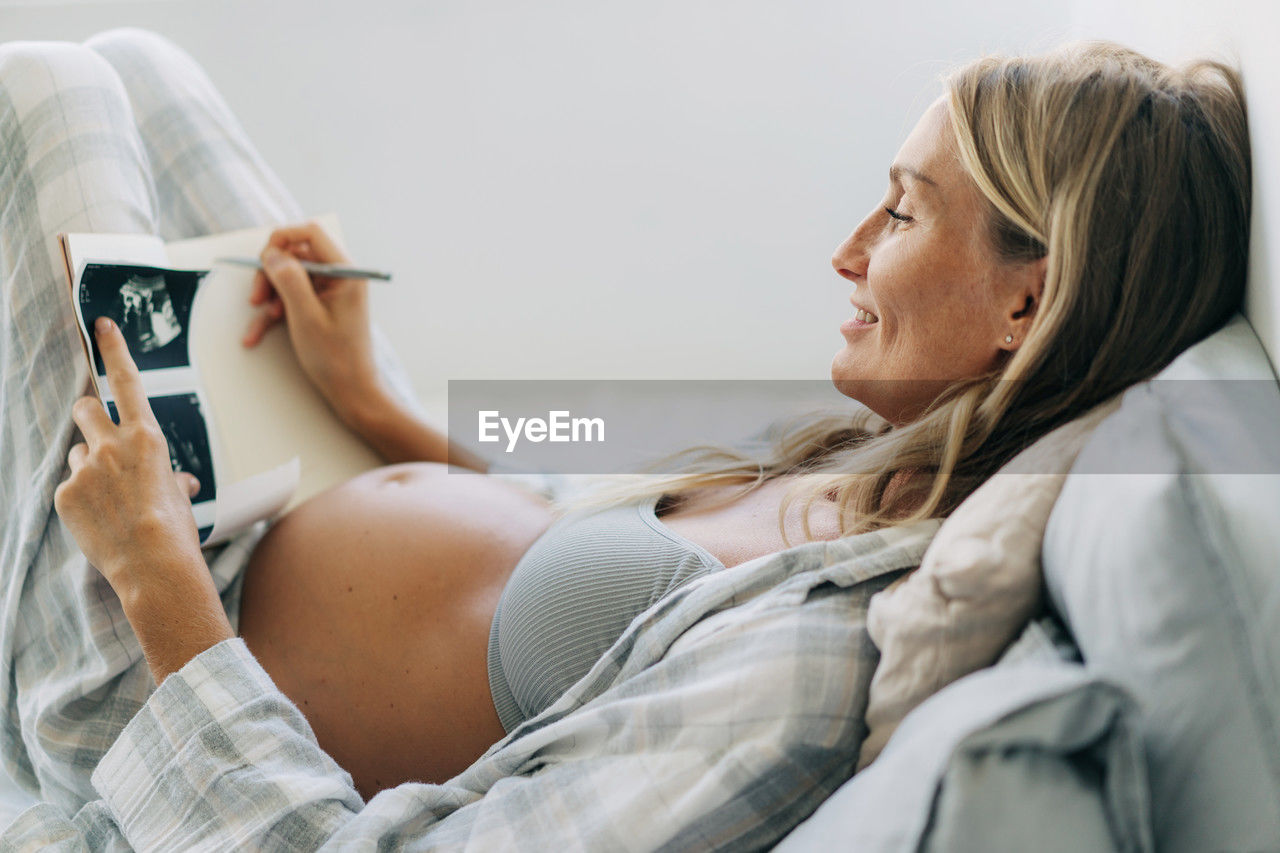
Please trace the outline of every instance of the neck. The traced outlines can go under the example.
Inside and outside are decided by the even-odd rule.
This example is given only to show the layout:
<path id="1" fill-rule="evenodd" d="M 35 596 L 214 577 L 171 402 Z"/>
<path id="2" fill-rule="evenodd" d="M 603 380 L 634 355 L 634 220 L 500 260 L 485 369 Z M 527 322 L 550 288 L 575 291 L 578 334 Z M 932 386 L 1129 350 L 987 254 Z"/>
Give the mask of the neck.
<path id="1" fill-rule="evenodd" d="M 889 505 L 895 500 L 906 495 L 906 499 L 901 505 L 898 514 L 904 516 L 914 511 L 924 503 L 931 483 L 927 475 L 914 468 L 904 468 L 895 473 L 886 487 L 881 504 L 882 508 Z"/>

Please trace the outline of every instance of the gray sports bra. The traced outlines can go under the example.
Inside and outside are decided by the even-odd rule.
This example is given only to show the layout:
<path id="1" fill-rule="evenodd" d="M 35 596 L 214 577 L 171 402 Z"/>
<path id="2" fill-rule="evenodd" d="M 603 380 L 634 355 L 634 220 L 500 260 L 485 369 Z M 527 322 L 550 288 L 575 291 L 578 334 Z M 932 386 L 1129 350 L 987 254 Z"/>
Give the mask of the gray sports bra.
<path id="1" fill-rule="evenodd" d="M 600 659 L 636 616 L 683 583 L 725 566 L 710 553 L 666 527 L 655 514 L 659 498 L 655 497 L 638 504 L 570 514 L 554 522 L 527 551 L 513 571 L 500 597 L 491 627 L 488 649 L 488 676 L 495 707 L 506 732 L 550 706 Z"/>

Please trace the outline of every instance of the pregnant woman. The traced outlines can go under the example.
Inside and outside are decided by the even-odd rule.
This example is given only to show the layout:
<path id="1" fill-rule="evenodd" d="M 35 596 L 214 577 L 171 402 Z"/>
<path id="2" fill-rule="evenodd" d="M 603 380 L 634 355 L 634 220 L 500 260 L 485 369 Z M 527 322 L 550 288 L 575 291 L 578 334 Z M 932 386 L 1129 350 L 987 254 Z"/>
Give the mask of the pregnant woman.
<path id="1" fill-rule="evenodd" d="M 6 840 L 161 848 L 354 844 L 758 847 L 775 842 L 850 773 L 863 727 L 859 717 L 875 655 L 863 628 L 867 597 L 917 562 L 937 522 L 1022 447 L 1160 368 L 1227 320 L 1243 298 L 1251 169 L 1241 86 L 1233 70 L 1210 62 L 1173 69 L 1111 44 L 1074 45 L 1036 58 L 979 60 L 954 73 L 889 165 L 889 188 L 831 259 L 852 296 L 830 372 L 837 389 L 866 406 L 857 416 L 814 421 L 781 437 L 767 456 L 693 458 L 689 471 L 568 512 L 498 477 L 415 417 L 391 388 L 398 370 L 370 335 L 365 281 L 309 279 L 296 260 L 345 261 L 340 246 L 303 218 L 192 59 L 152 33 L 124 29 L 73 44 L 15 44 L 0 49 L 3 318 L 3 505 L 5 757 L 10 774 L 44 801 L 11 826 Z M 260 224 L 276 225 L 251 300 L 262 307 L 245 345 L 283 323 L 305 371 L 336 412 L 391 464 L 311 500 L 260 532 L 201 555 L 182 482 L 173 473 L 120 332 L 106 322 L 96 332 L 122 412 L 117 426 L 85 392 L 86 377 L 52 237 L 59 231 L 151 231 L 169 239 Z M 475 470 L 445 477 L 448 460 Z"/>

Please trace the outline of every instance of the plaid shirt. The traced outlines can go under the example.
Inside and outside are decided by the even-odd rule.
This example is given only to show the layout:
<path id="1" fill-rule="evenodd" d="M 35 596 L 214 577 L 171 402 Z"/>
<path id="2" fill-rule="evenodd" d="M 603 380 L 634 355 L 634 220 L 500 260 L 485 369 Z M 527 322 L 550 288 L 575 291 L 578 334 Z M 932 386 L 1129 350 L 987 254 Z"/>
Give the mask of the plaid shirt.
<path id="1" fill-rule="evenodd" d="M 87 387 L 87 367 L 70 313 L 56 236 L 60 230 L 153 233 L 168 239 L 301 220 L 301 209 L 261 158 L 201 68 L 177 46 L 151 32 L 122 28 L 85 42 L 22 42 L 0 47 L 0 352 L 0 657 L 0 758 L 20 789 L 45 801 L 24 812 L 0 837 L 0 849 L 143 850 L 373 848 L 740 848 L 769 846 L 808 814 L 852 771 L 861 740 L 868 685 L 877 656 L 864 628 L 868 599 L 903 570 L 918 565 L 937 523 L 806 545 L 706 576 L 683 587 L 638 617 L 604 658 L 552 708 L 521 725 L 459 776 L 439 785 L 405 784 L 363 803 L 346 773 L 318 748 L 305 720 L 236 639 L 209 649 L 156 688 L 115 596 L 51 510 L 75 434 L 70 405 Z M 249 533 L 206 557 L 234 625 L 243 569 L 255 540 Z M 393 384 L 408 385 L 383 341 L 378 361 Z"/>
<path id="2" fill-rule="evenodd" d="M 757 849 L 772 846 L 851 775 L 865 728 L 862 717 L 877 656 L 864 626 L 869 597 L 920 560 L 939 523 L 931 522 L 801 546 L 702 577 L 679 589 L 636 618 L 607 654 L 551 708 L 515 729 L 464 772 L 442 784 L 407 783 L 362 802 L 348 775 L 319 748 L 302 714 L 282 695 L 238 639 L 210 648 L 164 682 L 124 730 L 92 776 L 101 798 L 70 818 L 46 803 L 25 811 L 0 840 L 4 845 L 78 850 L 130 846 L 146 850 L 265 849 Z"/>

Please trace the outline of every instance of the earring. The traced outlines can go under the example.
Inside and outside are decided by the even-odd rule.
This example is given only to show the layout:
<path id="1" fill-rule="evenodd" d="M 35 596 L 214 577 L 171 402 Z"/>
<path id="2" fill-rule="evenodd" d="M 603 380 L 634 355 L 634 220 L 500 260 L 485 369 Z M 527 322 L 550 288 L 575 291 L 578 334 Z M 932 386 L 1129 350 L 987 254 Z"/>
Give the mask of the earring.
<path id="1" fill-rule="evenodd" d="M 1013 337 L 1011 334 L 1007 334 L 1005 338 L 1005 343 L 1012 343 L 1013 341 Z"/>

